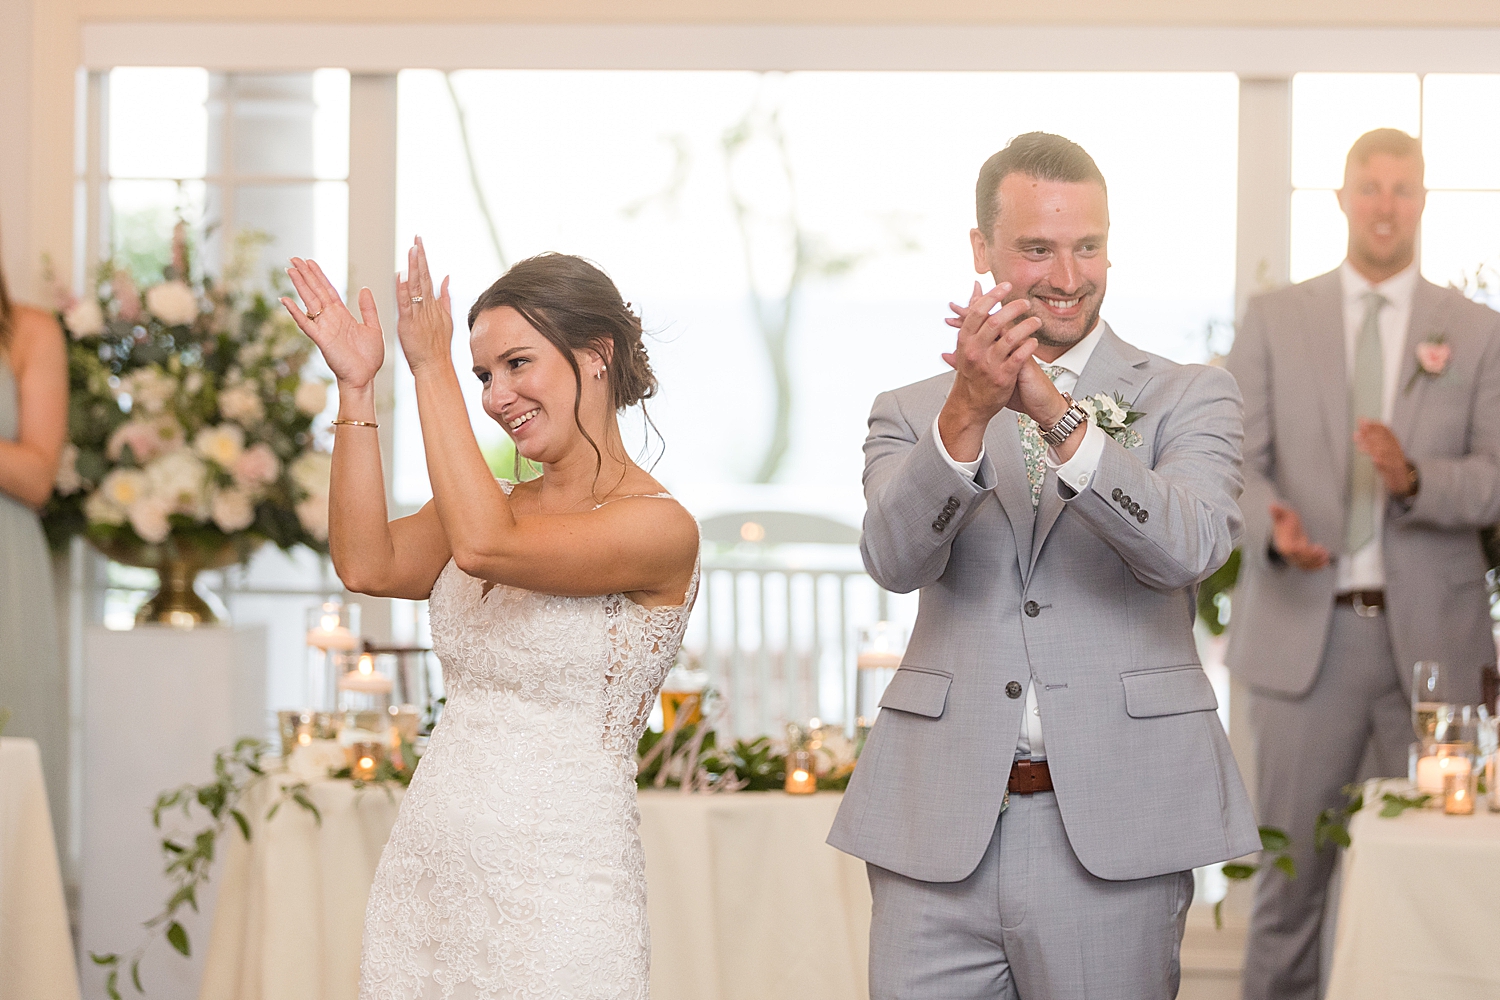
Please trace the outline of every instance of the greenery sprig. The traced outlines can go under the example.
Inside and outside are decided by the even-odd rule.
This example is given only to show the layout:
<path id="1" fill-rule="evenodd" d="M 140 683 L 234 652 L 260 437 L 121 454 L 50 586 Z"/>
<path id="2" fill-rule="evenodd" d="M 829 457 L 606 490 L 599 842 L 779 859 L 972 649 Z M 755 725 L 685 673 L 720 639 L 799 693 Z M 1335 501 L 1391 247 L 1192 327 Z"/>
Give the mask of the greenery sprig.
<path id="1" fill-rule="evenodd" d="M 1234 881 L 1245 881 L 1251 879 L 1269 862 L 1270 866 L 1281 871 L 1288 879 L 1295 879 L 1297 875 L 1295 862 L 1290 853 L 1292 840 L 1285 832 L 1275 827 L 1261 826 L 1259 831 L 1262 847 L 1262 860 L 1258 863 L 1228 863 L 1224 865 L 1222 871 L 1225 878 Z M 1214 914 L 1216 929 L 1223 929 L 1222 913 L 1223 899 L 1215 903 Z"/>

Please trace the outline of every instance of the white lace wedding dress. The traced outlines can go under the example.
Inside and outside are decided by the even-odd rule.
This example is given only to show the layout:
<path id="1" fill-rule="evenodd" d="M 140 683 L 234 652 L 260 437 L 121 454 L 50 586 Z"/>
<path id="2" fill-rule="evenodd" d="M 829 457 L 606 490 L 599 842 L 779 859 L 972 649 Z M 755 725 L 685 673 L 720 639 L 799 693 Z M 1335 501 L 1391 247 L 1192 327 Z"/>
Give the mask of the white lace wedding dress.
<path id="1" fill-rule="evenodd" d="M 635 750 L 660 687 L 681 642 L 698 583 L 697 567 L 683 605 L 648 609 L 623 596 L 563 598 L 495 584 L 491 589 L 448 563 L 430 595 L 430 618 L 434 647 L 443 665 L 447 701 L 378 866 L 365 918 L 360 1000 L 564 998 L 571 1000 L 634 1000 L 648 996 L 649 938 L 643 853 L 637 829 Z"/>

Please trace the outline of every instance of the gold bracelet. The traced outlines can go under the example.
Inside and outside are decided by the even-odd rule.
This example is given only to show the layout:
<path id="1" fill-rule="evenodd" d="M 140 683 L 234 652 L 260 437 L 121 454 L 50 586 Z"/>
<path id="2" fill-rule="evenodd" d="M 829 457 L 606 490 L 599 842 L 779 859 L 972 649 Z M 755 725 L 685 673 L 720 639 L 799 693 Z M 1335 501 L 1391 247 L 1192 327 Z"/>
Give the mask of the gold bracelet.
<path id="1" fill-rule="evenodd" d="M 331 425 L 344 425 L 364 427 L 378 428 L 378 423 L 371 421 L 364 421 L 342 418 L 338 418 L 331 421 Z"/>

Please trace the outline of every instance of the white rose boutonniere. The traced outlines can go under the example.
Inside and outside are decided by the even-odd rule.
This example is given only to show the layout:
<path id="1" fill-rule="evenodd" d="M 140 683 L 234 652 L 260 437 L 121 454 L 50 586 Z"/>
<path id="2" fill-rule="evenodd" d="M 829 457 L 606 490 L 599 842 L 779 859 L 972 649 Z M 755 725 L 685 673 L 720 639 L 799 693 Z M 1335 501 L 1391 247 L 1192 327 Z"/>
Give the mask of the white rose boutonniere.
<path id="1" fill-rule="evenodd" d="M 1143 416 L 1143 412 L 1131 410 L 1125 400 L 1117 392 L 1113 395 L 1101 392 L 1078 400 L 1090 413 L 1094 423 L 1125 448 L 1136 448 L 1144 442 L 1142 436 L 1130 426 Z"/>

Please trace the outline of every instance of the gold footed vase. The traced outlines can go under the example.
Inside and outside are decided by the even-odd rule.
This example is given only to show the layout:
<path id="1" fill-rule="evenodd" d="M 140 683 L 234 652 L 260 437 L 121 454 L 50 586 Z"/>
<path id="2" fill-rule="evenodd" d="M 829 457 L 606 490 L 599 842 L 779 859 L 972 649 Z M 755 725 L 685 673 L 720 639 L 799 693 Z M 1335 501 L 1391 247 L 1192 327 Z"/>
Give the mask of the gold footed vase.
<path id="1" fill-rule="evenodd" d="M 259 545 L 259 541 L 228 541 L 216 546 L 188 545 L 172 538 L 161 544 L 94 543 L 101 553 L 113 561 L 132 566 L 157 570 L 159 579 L 158 590 L 138 609 L 135 625 L 163 625 L 185 629 L 220 624 L 220 619 L 213 606 L 196 589 L 196 577 L 200 571 L 216 569 L 247 560 Z"/>

